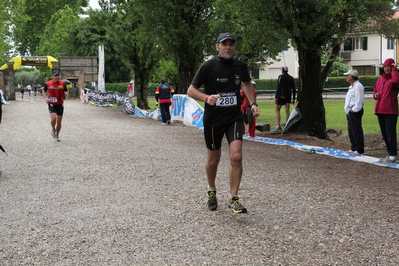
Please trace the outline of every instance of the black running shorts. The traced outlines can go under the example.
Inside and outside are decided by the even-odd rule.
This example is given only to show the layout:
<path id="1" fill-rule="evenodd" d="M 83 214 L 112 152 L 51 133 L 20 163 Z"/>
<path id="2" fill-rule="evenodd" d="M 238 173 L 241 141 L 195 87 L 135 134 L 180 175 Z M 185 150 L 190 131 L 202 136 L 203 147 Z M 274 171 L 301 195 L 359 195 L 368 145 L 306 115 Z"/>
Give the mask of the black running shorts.
<path id="1" fill-rule="evenodd" d="M 291 102 L 291 99 L 290 98 L 286 98 L 281 96 L 277 98 L 277 105 L 284 105 Z"/>
<path id="2" fill-rule="evenodd" d="M 55 113 L 59 116 L 63 116 L 64 108 L 63 104 L 48 104 L 49 113 Z"/>
<path id="3" fill-rule="evenodd" d="M 222 139 L 225 134 L 229 144 L 234 140 L 238 140 L 242 141 L 243 137 L 243 120 L 240 119 L 230 124 L 223 126 L 218 127 L 214 127 L 210 126 L 211 127 L 204 126 L 204 133 L 206 145 L 209 150 L 219 150 L 221 147 Z"/>

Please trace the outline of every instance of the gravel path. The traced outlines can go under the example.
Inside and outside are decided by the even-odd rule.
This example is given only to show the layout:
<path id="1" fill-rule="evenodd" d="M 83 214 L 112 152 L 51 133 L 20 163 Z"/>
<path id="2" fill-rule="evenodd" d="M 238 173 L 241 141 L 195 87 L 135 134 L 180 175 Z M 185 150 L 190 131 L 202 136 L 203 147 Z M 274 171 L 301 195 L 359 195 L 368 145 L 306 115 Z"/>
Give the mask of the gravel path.
<path id="1" fill-rule="evenodd" d="M 228 188 L 227 174 L 229 167 L 226 142 L 224 143 L 217 185 L 220 208 L 213 213 L 206 209 L 205 172 L 204 168 L 206 153 L 202 131 L 177 124 L 162 127 L 158 121 L 130 116 L 116 110 L 82 104 L 77 100 L 67 100 L 60 140 L 57 144 L 51 137 L 48 111 L 43 99 L 26 97 L 3 107 L 3 120 L 0 126 L 0 142 L 10 156 L 0 153 L 0 168 L 2 172 L 0 179 L 0 265 L 275 265 L 399 265 L 399 185 L 398 170 L 320 155 L 306 153 L 291 148 L 244 141 L 244 172 L 240 195 L 249 213 L 236 215 L 227 212 Z"/>

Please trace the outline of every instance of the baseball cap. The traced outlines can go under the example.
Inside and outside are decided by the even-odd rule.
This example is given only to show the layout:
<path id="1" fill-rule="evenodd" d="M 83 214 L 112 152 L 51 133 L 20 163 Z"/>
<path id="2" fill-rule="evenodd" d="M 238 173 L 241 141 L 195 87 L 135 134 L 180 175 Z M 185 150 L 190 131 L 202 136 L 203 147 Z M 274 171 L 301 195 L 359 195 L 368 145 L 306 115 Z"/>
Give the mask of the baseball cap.
<path id="1" fill-rule="evenodd" d="M 351 75 L 351 76 L 358 77 L 358 75 L 359 75 L 357 70 L 355 69 L 351 69 L 351 70 L 343 74 L 346 76 Z"/>
<path id="2" fill-rule="evenodd" d="M 52 73 L 52 75 L 59 75 L 59 71 L 57 70 L 53 70 Z"/>
<path id="3" fill-rule="evenodd" d="M 288 67 L 287 66 L 283 66 L 282 69 L 283 70 L 286 72 L 288 72 Z"/>
<path id="4" fill-rule="evenodd" d="M 217 41 L 217 43 L 223 42 L 224 41 L 228 39 L 229 39 L 235 42 L 236 41 L 234 36 L 231 33 L 227 32 L 226 33 L 222 33 L 218 36 Z"/>

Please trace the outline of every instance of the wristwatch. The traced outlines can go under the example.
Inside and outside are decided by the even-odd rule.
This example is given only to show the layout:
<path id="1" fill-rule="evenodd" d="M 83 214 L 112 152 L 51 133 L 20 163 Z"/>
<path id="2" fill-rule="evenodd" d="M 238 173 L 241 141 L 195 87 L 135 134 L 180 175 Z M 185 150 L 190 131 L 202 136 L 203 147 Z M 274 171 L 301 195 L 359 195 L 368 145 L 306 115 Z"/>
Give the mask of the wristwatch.
<path id="1" fill-rule="evenodd" d="M 256 103 L 251 103 L 250 106 L 252 107 L 254 105 L 258 107 L 258 104 Z"/>

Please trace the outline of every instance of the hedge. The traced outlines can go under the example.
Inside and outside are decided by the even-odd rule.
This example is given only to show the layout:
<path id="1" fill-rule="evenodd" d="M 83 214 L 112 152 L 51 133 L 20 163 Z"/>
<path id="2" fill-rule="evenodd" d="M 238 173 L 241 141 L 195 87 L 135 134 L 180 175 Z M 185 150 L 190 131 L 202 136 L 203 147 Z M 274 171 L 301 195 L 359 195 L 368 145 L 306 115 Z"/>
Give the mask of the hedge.
<path id="1" fill-rule="evenodd" d="M 106 92 L 107 91 L 113 91 L 121 93 L 125 93 L 127 91 L 127 87 L 129 83 L 105 83 Z M 154 83 L 150 83 L 149 86 L 148 91 L 148 95 L 155 95 L 155 91 L 156 87 L 160 84 Z"/>
<path id="2" fill-rule="evenodd" d="M 253 79 L 256 83 L 256 90 L 259 91 L 263 91 L 261 90 L 268 91 L 275 91 L 277 87 L 278 79 Z M 346 77 L 342 76 L 344 77 L 329 77 L 324 86 L 324 88 L 347 88 L 350 86 L 349 85 L 346 81 Z M 380 76 L 363 76 L 359 78 L 359 80 L 363 86 L 368 87 L 373 87 L 376 81 Z M 294 79 L 296 87 L 298 88 L 298 79 L 296 78 Z"/>
<path id="3" fill-rule="evenodd" d="M 254 79 L 257 85 L 256 88 L 257 91 L 276 91 L 278 79 Z M 350 86 L 346 81 L 346 77 L 330 77 L 326 82 L 324 88 L 346 88 Z M 127 90 L 128 83 L 106 83 L 105 85 L 106 91 L 115 91 L 121 93 L 125 93 Z M 380 76 L 361 76 L 359 80 L 363 86 L 368 87 L 373 87 L 376 81 Z M 155 95 L 155 90 L 159 83 L 149 83 L 148 95 L 151 96 Z M 295 82 L 298 89 L 298 80 L 296 77 Z"/>

